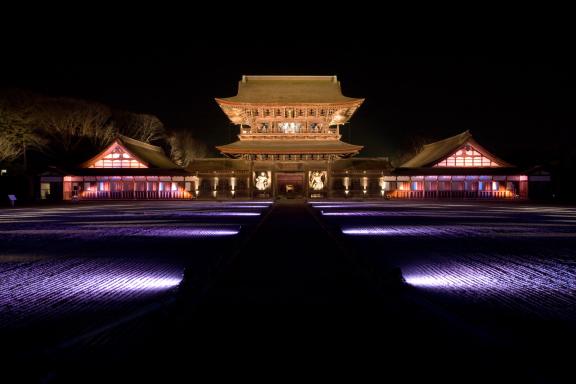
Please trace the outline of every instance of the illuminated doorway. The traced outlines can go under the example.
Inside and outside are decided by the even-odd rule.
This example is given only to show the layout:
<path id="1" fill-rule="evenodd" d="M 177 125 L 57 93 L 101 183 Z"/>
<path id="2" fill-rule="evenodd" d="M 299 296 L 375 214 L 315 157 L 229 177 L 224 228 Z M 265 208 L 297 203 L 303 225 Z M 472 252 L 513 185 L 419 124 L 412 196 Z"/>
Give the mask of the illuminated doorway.
<path id="1" fill-rule="evenodd" d="M 304 172 L 299 172 L 297 173 L 278 173 L 276 176 L 276 197 L 293 198 L 303 198 L 305 193 L 304 186 Z"/>

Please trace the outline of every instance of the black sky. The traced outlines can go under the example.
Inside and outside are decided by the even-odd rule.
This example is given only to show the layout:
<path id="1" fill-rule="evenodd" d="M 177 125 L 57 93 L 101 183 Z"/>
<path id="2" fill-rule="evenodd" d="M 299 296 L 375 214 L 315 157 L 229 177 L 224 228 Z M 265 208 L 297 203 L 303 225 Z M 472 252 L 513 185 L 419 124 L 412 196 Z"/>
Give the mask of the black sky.
<path id="1" fill-rule="evenodd" d="M 559 57 L 447 56 L 378 56 L 376 47 L 366 47 L 354 50 L 346 48 L 335 55 L 320 53 L 314 49 L 264 50 L 189 50 L 185 56 L 169 55 L 56 55 L 52 57 L 24 58 L 3 62 L 0 86 L 22 88 L 49 95 L 75 97 L 100 101 L 113 107 L 157 115 L 170 128 L 191 130 L 210 147 L 232 141 L 237 130 L 230 124 L 212 98 L 233 96 L 242 74 L 338 75 L 346 96 L 367 98 L 344 131 L 344 140 L 365 146 L 362 156 L 385 156 L 410 148 L 415 138 L 432 140 L 439 139 L 470 129 L 479 141 L 506 160 L 520 164 L 537 164 L 574 156 L 576 84 L 574 60 Z"/>

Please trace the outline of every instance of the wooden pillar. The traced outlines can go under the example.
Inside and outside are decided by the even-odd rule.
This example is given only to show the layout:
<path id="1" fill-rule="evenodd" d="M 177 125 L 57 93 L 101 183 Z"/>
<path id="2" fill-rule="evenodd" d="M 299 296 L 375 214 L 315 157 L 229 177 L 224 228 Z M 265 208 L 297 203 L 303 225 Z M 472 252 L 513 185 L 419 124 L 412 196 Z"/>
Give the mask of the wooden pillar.
<path id="1" fill-rule="evenodd" d="M 309 176 L 310 170 L 309 166 L 304 166 L 303 185 L 304 194 L 306 202 L 308 200 L 310 196 L 309 183 Z"/>
<path id="2" fill-rule="evenodd" d="M 254 155 L 249 155 L 250 157 L 249 177 L 248 187 L 249 197 L 251 200 L 253 197 L 253 181 L 254 175 L 253 160 L 252 156 Z"/>
<path id="3" fill-rule="evenodd" d="M 278 174 L 274 168 L 271 172 L 273 173 L 271 176 L 272 181 L 273 179 L 273 186 L 270 188 L 272 192 L 272 198 L 275 200 L 277 196 L 278 188 Z"/>
<path id="4" fill-rule="evenodd" d="M 327 170 L 327 177 L 326 184 L 327 188 L 326 197 L 329 198 L 331 197 L 332 187 L 332 155 L 331 154 L 327 156 L 329 156 Z"/>

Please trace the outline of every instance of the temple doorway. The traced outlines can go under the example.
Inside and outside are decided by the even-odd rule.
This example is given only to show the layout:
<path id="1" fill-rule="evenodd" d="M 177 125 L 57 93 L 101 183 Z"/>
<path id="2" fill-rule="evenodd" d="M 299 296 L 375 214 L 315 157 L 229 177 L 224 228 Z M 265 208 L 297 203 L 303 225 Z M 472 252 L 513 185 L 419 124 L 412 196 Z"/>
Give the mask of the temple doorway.
<path id="1" fill-rule="evenodd" d="M 303 198 L 305 193 L 304 188 L 304 172 L 294 172 L 292 173 L 278 173 L 276 176 L 276 197 L 295 198 Z"/>

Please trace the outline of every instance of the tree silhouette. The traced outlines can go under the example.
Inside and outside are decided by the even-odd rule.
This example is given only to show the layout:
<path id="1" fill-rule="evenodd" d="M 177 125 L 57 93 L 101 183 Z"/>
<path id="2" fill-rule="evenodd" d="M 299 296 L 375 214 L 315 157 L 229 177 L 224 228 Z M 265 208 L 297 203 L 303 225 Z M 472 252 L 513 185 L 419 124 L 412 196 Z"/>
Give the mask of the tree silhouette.
<path id="1" fill-rule="evenodd" d="M 35 110 L 34 104 L 20 99 L 12 100 L 4 99 L 0 101 L 0 132 L 3 132 L 0 136 L 0 160 L 9 161 L 22 157 L 24 170 L 28 170 L 28 151 L 31 149 L 42 152 L 46 149 L 47 142 L 36 125 Z"/>
<path id="2" fill-rule="evenodd" d="M 122 111 L 117 111 L 113 113 L 114 125 L 116 132 L 128 137 L 148 143 L 159 140 L 165 137 L 165 133 L 164 124 L 156 116 L 148 114 L 139 114 Z"/>
<path id="3" fill-rule="evenodd" d="M 179 165 L 185 167 L 194 159 L 206 157 L 208 151 L 206 145 L 194 138 L 191 132 L 187 131 L 174 131 L 166 138 L 171 148 L 170 153 L 172 160 Z"/>

